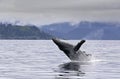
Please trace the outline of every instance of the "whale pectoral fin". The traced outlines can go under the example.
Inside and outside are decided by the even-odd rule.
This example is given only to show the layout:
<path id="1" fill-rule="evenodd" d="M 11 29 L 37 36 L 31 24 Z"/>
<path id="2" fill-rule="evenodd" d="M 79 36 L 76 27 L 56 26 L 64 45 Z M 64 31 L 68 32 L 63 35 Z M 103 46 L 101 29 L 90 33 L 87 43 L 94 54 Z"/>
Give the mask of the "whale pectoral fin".
<path id="1" fill-rule="evenodd" d="M 54 39 L 52 39 L 54 43 L 58 46 L 60 50 L 64 51 L 68 50 L 68 51 L 72 49 L 73 47 L 73 45 L 63 42 L 58 39 L 52 38 Z"/>
<path id="2" fill-rule="evenodd" d="M 74 48 L 75 51 L 78 51 L 79 49 L 85 41 L 86 40 L 83 40 L 77 44 Z"/>

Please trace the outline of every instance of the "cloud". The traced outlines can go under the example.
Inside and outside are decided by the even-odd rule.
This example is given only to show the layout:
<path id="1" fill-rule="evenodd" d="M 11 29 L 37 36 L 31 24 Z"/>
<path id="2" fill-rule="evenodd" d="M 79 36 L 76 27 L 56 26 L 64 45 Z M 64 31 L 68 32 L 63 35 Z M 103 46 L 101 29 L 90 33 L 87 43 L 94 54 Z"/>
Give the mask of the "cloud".
<path id="1" fill-rule="evenodd" d="M 0 11 L 4 11 L 2 12 L 7 11 L 9 11 L 13 9 L 14 7 L 15 9 L 14 0 L 0 0 Z"/>
<path id="2" fill-rule="evenodd" d="M 12 17 L 21 19 L 25 21 L 25 20 L 30 22 L 41 23 L 46 23 L 66 21 L 78 21 L 82 20 L 97 21 L 120 21 L 120 2 L 119 0 L 0 0 L 0 15 L 6 17 L 10 16 Z"/>
<path id="3" fill-rule="evenodd" d="M 82 11 L 87 10 L 101 10 L 120 9 L 120 1 L 118 0 L 16 0 L 15 3 L 15 7 L 19 10 L 24 11 L 28 12 L 26 11 L 36 12 L 47 11 L 62 10 L 68 11 L 69 10 L 73 11 L 77 10 L 75 11 L 80 10 Z"/>

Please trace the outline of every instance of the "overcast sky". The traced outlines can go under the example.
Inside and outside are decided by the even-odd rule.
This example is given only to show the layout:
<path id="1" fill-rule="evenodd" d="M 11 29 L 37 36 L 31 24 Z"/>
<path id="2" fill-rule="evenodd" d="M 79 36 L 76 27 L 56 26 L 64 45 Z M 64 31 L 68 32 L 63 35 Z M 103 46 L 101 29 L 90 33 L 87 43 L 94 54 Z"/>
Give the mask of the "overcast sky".
<path id="1" fill-rule="evenodd" d="M 18 20 L 22 20 L 23 22 L 39 24 L 46 24 L 56 22 L 65 22 L 63 21 L 77 22 L 85 20 L 90 21 L 105 21 L 120 22 L 120 0 L 0 0 L 0 20 L 10 20 L 10 21 L 18 19 Z"/>

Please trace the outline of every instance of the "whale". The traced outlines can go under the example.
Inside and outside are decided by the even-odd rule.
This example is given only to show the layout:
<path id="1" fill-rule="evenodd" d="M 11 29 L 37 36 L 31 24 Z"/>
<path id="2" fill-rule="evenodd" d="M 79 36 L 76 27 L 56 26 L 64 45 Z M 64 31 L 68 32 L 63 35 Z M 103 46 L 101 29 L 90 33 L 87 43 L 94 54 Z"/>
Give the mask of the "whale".
<path id="1" fill-rule="evenodd" d="M 52 41 L 57 45 L 60 50 L 64 52 L 64 53 L 70 60 L 75 61 L 90 61 L 91 57 L 91 54 L 87 54 L 85 51 L 81 51 L 80 49 L 83 44 L 83 42 L 84 44 L 86 40 L 82 40 L 75 45 L 70 44 L 66 42 L 59 40 L 61 39 L 56 38 L 52 38 Z"/>

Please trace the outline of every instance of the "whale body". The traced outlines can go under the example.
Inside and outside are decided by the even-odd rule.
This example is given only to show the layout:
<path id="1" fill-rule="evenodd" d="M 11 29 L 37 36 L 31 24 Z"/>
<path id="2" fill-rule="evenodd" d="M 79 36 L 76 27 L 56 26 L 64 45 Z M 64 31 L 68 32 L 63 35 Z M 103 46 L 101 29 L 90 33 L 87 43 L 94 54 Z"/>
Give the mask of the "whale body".
<path id="1" fill-rule="evenodd" d="M 78 44 L 74 46 L 74 45 L 64 42 L 56 38 L 54 38 L 52 39 L 55 44 L 57 45 L 60 50 L 64 52 L 69 59 L 75 61 L 89 61 L 91 58 L 91 54 L 87 54 L 83 51 L 80 50 L 80 48 L 85 41 L 86 40 L 80 40 L 82 41 L 78 42 Z"/>

